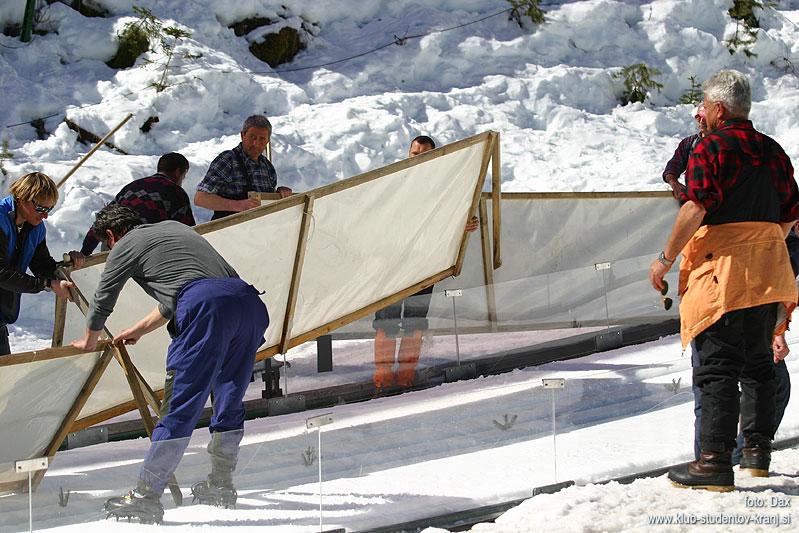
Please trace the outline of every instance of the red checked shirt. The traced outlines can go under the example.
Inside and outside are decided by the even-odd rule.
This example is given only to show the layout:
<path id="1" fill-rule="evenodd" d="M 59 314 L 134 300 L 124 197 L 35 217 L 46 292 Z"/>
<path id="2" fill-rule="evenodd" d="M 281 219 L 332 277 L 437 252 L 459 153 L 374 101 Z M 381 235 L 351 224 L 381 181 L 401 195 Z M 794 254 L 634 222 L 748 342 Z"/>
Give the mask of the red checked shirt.
<path id="1" fill-rule="evenodd" d="M 726 120 L 717 130 L 708 134 L 696 147 L 689 158 L 686 174 L 686 189 L 681 200 L 691 200 L 703 206 L 708 211 L 702 225 L 752 221 L 773 222 L 788 222 L 799 219 L 799 190 L 793 175 L 793 167 L 785 152 L 777 142 L 753 128 L 751 121 L 742 119 Z"/>

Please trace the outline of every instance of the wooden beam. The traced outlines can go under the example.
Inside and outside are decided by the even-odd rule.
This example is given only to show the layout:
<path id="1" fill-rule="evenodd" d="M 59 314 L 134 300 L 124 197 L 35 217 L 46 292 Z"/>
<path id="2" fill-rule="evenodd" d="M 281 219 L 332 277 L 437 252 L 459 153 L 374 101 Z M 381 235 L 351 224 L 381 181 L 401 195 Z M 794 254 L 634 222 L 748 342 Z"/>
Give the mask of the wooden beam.
<path id="1" fill-rule="evenodd" d="M 429 277 L 405 289 L 337 319 L 326 324 L 292 338 L 288 345 L 288 349 L 318 337 L 363 317 L 372 314 L 378 310 L 398 301 L 413 295 L 420 290 L 436 283 L 441 280 L 454 275 L 454 267 L 451 267 L 444 271 Z M 271 347 L 264 350 L 268 351 Z"/>
<path id="2" fill-rule="evenodd" d="M 263 201 L 275 201 L 283 199 L 280 194 L 275 192 L 265 192 L 252 191 L 248 192 L 248 199 L 255 199 Z"/>
<path id="3" fill-rule="evenodd" d="M 428 278 L 406 289 L 396 293 L 338 319 L 292 338 L 287 345 L 289 349 L 296 346 L 337 329 L 349 323 L 371 314 L 391 304 L 413 295 L 420 290 L 453 275 L 454 266 L 444 271 Z M 256 360 L 259 361 L 273 356 L 280 353 L 280 344 L 264 348 L 256 353 Z"/>
<path id="4" fill-rule="evenodd" d="M 274 202 L 214 220 L 195 226 L 195 230 L 202 235 L 209 232 L 236 225 L 251 220 L 257 219 L 270 214 L 276 212 L 291 208 L 304 203 L 304 195 L 293 195 Z"/>
<path id="5" fill-rule="evenodd" d="M 161 402 L 153 390 L 146 381 L 136 366 L 132 364 L 128 364 L 122 356 L 123 351 L 129 357 L 127 350 L 124 346 L 119 346 L 120 350 L 115 350 L 115 357 L 126 376 L 130 371 L 136 379 L 138 383 L 145 401 L 156 413 L 160 412 L 160 408 Z M 138 406 L 134 395 L 134 403 L 130 410 Z"/>
<path id="6" fill-rule="evenodd" d="M 500 135 L 497 131 L 492 154 L 492 223 L 494 252 L 493 255 L 493 268 L 496 269 L 500 267 L 502 263 L 501 258 L 501 201 L 502 197 L 501 186 L 501 179 L 500 175 L 501 171 L 500 156 Z"/>
<path id="7" fill-rule="evenodd" d="M 156 413 L 160 413 L 161 405 L 161 399 L 156 392 L 153 390 L 135 365 L 132 368 L 139 382 L 147 403 Z M 161 393 L 163 396 L 163 389 L 161 389 Z"/>
<path id="8" fill-rule="evenodd" d="M 312 195 L 306 194 L 305 207 L 303 212 L 302 221 L 298 238 L 292 275 L 291 284 L 290 284 L 280 342 L 280 353 L 285 354 L 288 350 L 288 345 L 291 335 L 291 329 L 294 316 L 304 262 L 305 255 L 307 247 L 308 233 L 313 214 L 314 198 Z"/>
<path id="9" fill-rule="evenodd" d="M 489 138 L 491 132 L 485 132 L 418 155 L 347 179 L 338 181 L 309 191 L 317 200 L 325 196 L 360 185 L 392 173 L 407 169 L 423 163 L 485 141 Z M 249 220 L 298 205 L 304 202 L 304 195 L 293 195 L 267 205 L 245 211 L 196 226 L 196 231 L 201 234 L 227 227 Z"/>
<path id="10" fill-rule="evenodd" d="M 448 144 L 407 159 L 401 160 L 386 166 L 343 180 L 310 191 L 317 200 L 325 196 L 348 189 L 393 173 L 398 172 L 458 151 L 473 145 L 485 142 L 489 137 L 491 132 L 485 132 L 480 134 Z"/>
<path id="11" fill-rule="evenodd" d="M 123 372 L 127 380 L 147 433 L 151 437 L 155 424 L 139 384 L 137 373 L 133 370 L 134 366 L 125 347 L 118 345 L 112 345 Z"/>
<path id="12" fill-rule="evenodd" d="M 57 188 L 60 188 L 82 164 L 92 156 L 97 149 L 98 149 L 134 115 L 130 112 L 121 122 L 104 136 L 90 151 L 79 160 L 57 184 Z"/>
<path id="13" fill-rule="evenodd" d="M 488 165 L 496 138 L 494 132 L 488 132 L 488 142 L 484 149 L 483 156 L 469 211 L 469 216 L 476 212 L 487 172 Z M 456 261 L 454 275 L 456 276 L 460 275 L 469 238 L 469 234 L 464 229 Z"/>
<path id="14" fill-rule="evenodd" d="M 482 260 L 486 295 L 487 312 L 489 324 L 492 332 L 496 331 L 497 323 L 497 316 L 493 274 L 491 250 L 491 242 L 490 244 L 486 201 L 485 198 L 481 198 L 479 206 Z"/>
<path id="15" fill-rule="evenodd" d="M 134 399 L 109 408 L 76 420 L 72 426 L 70 432 L 78 431 L 117 417 L 121 415 L 137 409 L 137 405 Z M 154 394 L 159 400 L 163 398 L 163 389 L 154 390 Z"/>
<path id="16" fill-rule="evenodd" d="M 61 347 L 63 344 L 64 331 L 67 311 L 68 300 L 65 298 L 56 297 L 54 319 L 54 323 L 51 346 L 54 348 Z"/>
<path id="17" fill-rule="evenodd" d="M 620 191 L 618 192 L 501 192 L 501 199 L 510 201 L 517 200 L 524 200 L 539 199 L 543 200 L 562 199 L 612 199 L 635 198 L 673 198 L 671 191 Z M 482 194 L 487 198 L 492 198 L 492 193 L 488 192 Z"/>
<path id="18" fill-rule="evenodd" d="M 65 346 L 12 354 L 7 355 L 0 357 L 0 367 L 10 366 L 34 362 L 50 360 L 81 355 L 90 355 L 104 350 L 110 341 L 103 340 L 98 342 L 97 350 L 89 352 L 75 348 L 71 346 Z"/>

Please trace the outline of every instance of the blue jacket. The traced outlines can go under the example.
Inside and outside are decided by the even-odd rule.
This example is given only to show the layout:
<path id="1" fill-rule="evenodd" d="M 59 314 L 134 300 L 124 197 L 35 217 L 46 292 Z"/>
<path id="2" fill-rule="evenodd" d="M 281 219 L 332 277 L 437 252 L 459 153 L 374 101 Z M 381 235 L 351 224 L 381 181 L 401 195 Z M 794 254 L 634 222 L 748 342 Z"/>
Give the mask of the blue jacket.
<path id="1" fill-rule="evenodd" d="M 13 196 L 8 196 L 0 200 L 0 322 L 7 324 L 13 323 L 18 319 L 20 303 L 20 293 L 36 293 L 44 290 L 46 279 L 55 277 L 56 261 L 51 257 L 46 245 L 46 230 L 43 223 L 33 226 L 25 222 L 18 233 L 15 221 L 16 204 Z M 29 268 L 36 275 L 32 276 L 25 273 Z"/>

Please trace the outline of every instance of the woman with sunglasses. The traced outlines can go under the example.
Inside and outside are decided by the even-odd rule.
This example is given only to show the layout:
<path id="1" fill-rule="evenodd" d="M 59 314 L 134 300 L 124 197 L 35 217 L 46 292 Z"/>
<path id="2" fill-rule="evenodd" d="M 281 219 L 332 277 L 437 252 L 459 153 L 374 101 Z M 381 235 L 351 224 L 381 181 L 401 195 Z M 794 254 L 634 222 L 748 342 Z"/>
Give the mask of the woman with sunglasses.
<path id="1" fill-rule="evenodd" d="M 58 199 L 57 185 L 45 174 L 33 171 L 14 182 L 10 188 L 10 195 L 0 200 L 0 355 L 10 354 L 7 325 L 15 322 L 19 315 L 21 293 L 36 293 L 46 290 L 54 292 L 61 297 L 68 297 L 70 282 L 56 279 L 56 268 L 60 265 L 51 256 L 46 243 L 46 231 L 43 222 L 54 207 Z M 73 264 L 78 267 L 83 266 L 84 256 L 73 250 L 70 254 Z"/>

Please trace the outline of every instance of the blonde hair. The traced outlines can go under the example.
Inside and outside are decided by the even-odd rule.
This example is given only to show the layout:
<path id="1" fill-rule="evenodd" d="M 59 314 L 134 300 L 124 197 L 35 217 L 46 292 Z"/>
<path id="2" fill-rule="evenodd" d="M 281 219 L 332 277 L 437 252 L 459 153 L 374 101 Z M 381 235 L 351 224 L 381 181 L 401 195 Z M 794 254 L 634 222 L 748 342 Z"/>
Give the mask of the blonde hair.
<path id="1" fill-rule="evenodd" d="M 40 172 L 33 172 L 23 176 L 14 182 L 10 187 L 10 192 L 17 201 L 36 201 L 39 203 L 53 205 L 57 203 L 59 195 L 57 187 L 51 178 L 45 174 Z"/>

